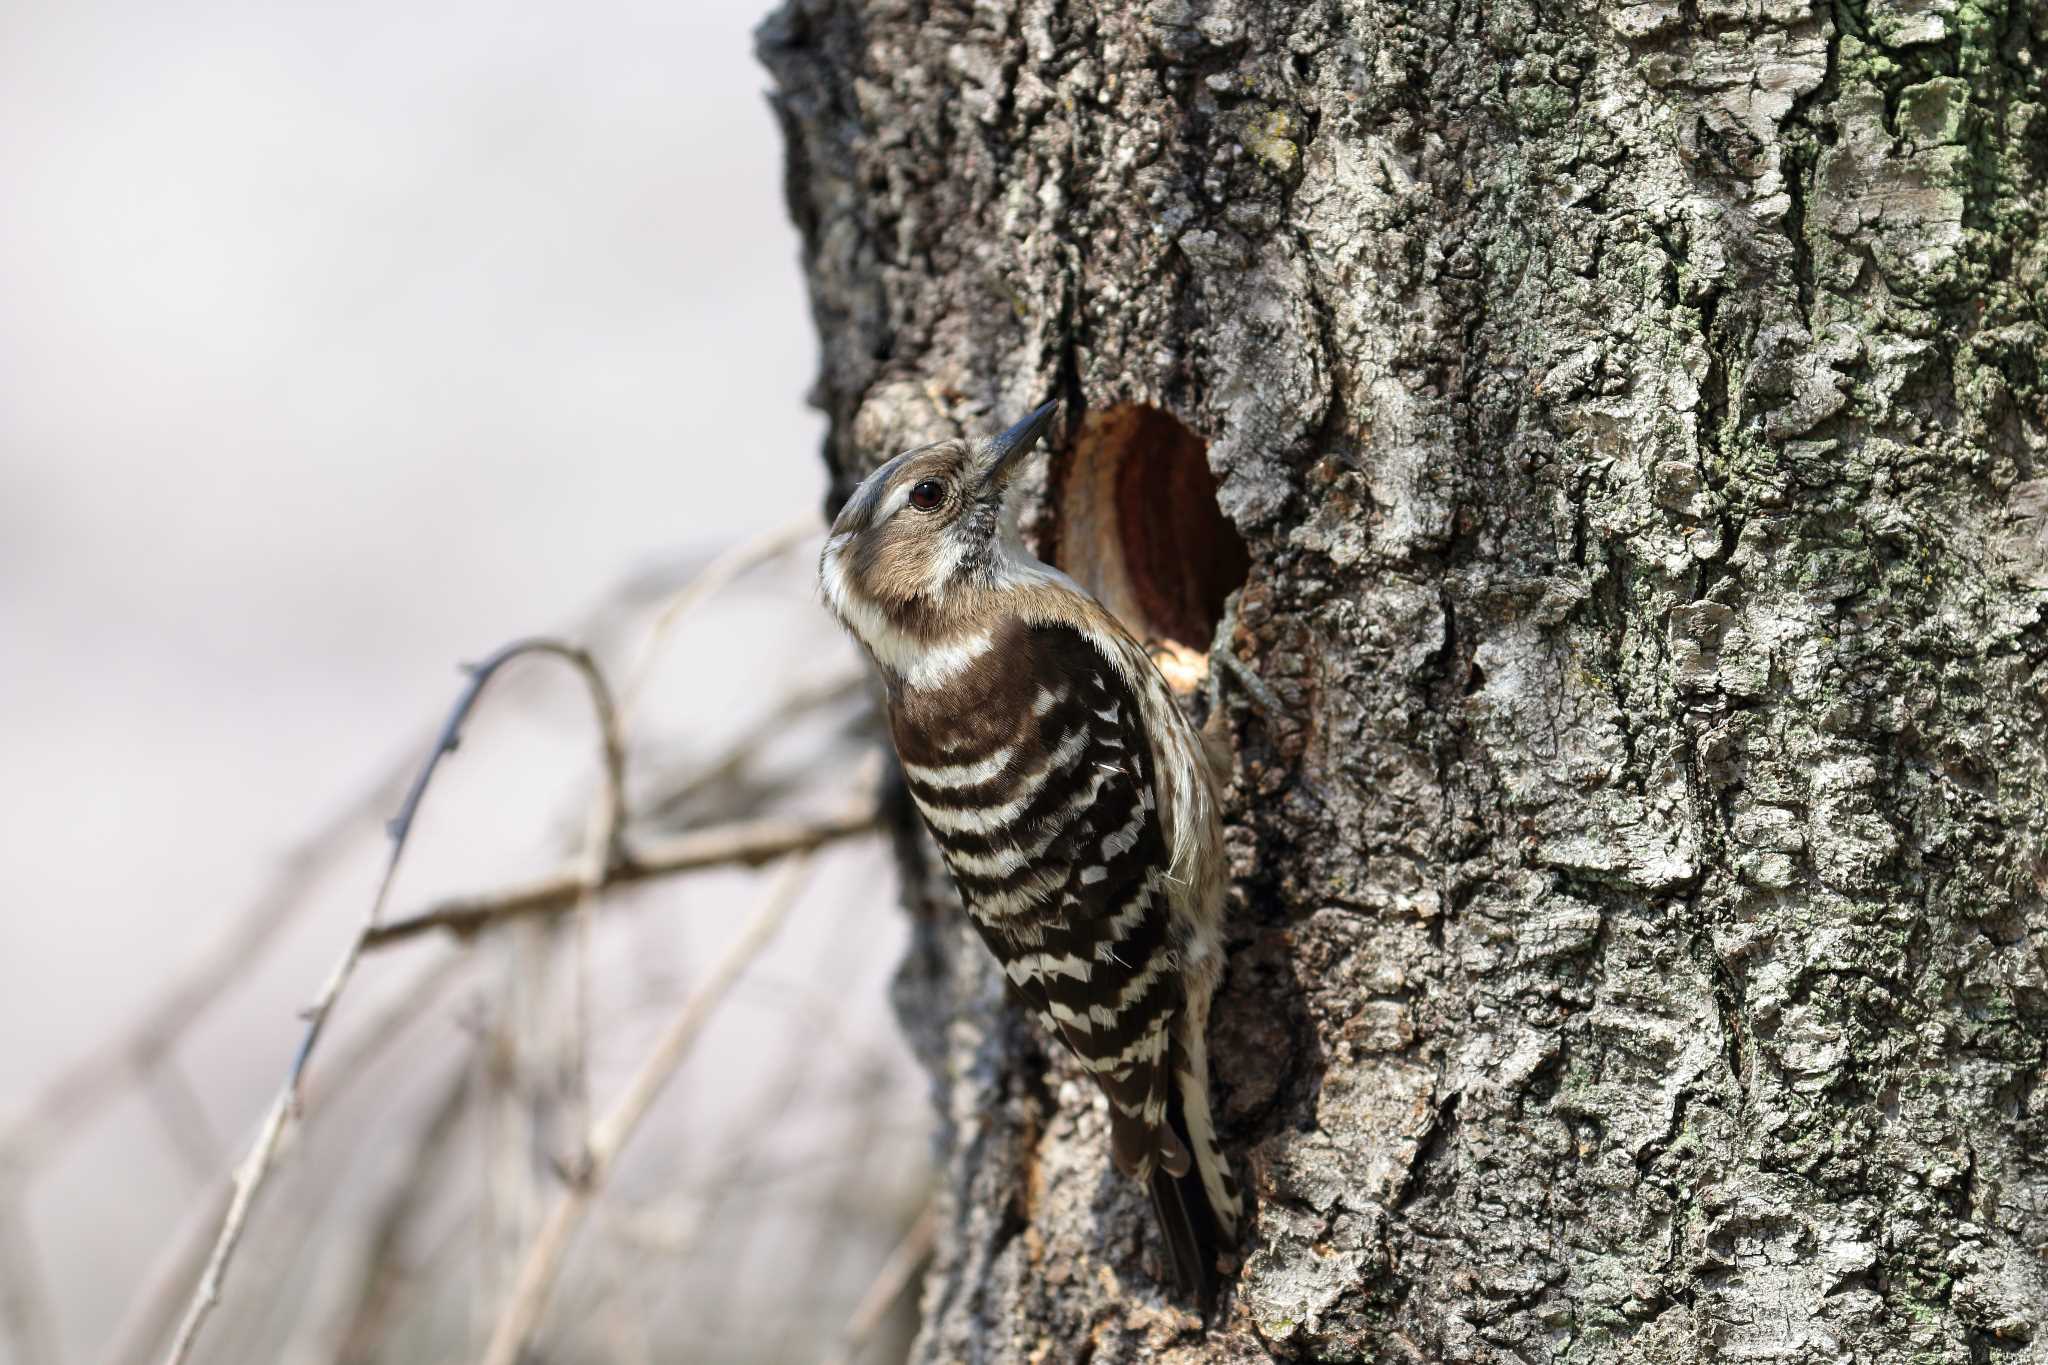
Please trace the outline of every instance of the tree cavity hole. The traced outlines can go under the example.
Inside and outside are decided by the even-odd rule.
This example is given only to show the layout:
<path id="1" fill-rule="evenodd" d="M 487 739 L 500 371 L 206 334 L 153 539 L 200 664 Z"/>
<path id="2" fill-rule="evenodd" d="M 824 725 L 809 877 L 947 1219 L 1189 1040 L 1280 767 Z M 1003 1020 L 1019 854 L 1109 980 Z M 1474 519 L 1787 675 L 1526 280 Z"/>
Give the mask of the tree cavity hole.
<path id="1" fill-rule="evenodd" d="M 1123 404 L 1087 414 L 1057 480 L 1057 565 L 1093 594 L 1143 642 L 1176 645 L 1179 652 L 1206 655 L 1230 593 L 1243 585 L 1251 565 L 1246 545 L 1218 506 L 1215 479 L 1207 463 L 1205 441 L 1170 414 L 1151 406 Z"/>

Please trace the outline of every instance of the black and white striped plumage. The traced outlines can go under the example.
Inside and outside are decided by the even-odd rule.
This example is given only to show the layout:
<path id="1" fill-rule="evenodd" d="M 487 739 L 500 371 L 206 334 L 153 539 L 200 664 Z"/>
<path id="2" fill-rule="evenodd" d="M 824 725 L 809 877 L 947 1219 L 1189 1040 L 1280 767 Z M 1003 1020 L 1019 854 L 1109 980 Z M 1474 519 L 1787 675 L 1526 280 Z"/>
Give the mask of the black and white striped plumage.
<path id="1" fill-rule="evenodd" d="M 944 443 L 901 455 L 867 478 L 840 512 L 820 565 L 825 599 L 878 664 L 886 684 L 891 732 L 907 782 L 980 934 L 1045 1029 L 1071 1049 L 1107 1096 L 1115 1164 L 1151 1187 L 1177 1278 L 1207 1304 L 1213 1291 L 1215 1243 L 1234 1245 L 1242 1212 L 1240 1192 L 1216 1144 L 1207 1093 L 1206 1026 L 1210 999 L 1221 972 L 1222 859 L 1215 787 L 1203 747 L 1144 650 L 1078 585 L 1030 556 L 1001 529 L 1001 503 L 1009 477 L 1050 416 L 1050 405 L 992 443 Z"/>

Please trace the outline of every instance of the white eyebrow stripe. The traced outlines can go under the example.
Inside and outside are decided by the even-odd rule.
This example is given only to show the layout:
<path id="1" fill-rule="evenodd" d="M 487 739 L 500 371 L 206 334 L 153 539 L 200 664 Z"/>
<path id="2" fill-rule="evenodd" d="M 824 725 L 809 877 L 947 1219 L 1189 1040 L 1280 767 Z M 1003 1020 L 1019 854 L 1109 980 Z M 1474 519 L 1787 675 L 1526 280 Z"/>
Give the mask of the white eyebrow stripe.
<path id="1" fill-rule="evenodd" d="M 890 490 L 877 507 L 869 522 L 870 527 L 879 525 L 887 520 L 906 504 L 910 491 L 917 481 L 913 480 L 903 480 Z"/>

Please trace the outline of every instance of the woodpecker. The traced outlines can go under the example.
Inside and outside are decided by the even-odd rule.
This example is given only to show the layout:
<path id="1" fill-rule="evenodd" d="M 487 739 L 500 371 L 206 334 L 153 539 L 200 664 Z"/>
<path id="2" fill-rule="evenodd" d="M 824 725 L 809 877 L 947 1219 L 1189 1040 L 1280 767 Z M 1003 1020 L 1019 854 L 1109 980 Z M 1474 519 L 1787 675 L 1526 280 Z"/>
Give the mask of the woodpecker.
<path id="1" fill-rule="evenodd" d="M 1213 1308 L 1217 1247 L 1235 1247 L 1242 1215 L 1241 1192 L 1217 1144 L 1208 1094 L 1206 1020 L 1223 964 L 1221 927 L 1225 877 L 1214 762 L 1143 647 L 1080 586 L 1024 549 L 1004 508 L 1014 478 L 1056 409 L 1050 402 L 992 440 L 942 442 L 898 454 L 863 480 L 836 518 L 820 560 L 821 591 L 829 608 L 872 658 L 883 680 L 890 731 L 909 790 L 955 882 L 973 924 L 1043 1028 L 1068 1047 L 1107 1097 L 1113 1160 L 1122 1172 L 1148 1185 L 1179 1289 Z"/>

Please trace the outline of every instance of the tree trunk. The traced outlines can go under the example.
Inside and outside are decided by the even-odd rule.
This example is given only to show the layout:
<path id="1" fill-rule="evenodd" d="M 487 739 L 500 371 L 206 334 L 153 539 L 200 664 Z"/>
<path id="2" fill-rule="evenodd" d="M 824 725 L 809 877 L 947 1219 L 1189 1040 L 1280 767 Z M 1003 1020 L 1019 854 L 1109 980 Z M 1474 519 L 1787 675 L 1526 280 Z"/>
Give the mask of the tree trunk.
<path id="1" fill-rule="evenodd" d="M 1226 688 L 1235 758 L 1231 960 L 1212 1035 L 1223 1139 L 1258 1202 L 1249 1243 L 1209 1333 L 1165 1296 L 1143 1193 L 1117 1176 L 1080 1076 L 1015 1017 L 908 821 L 902 839 L 920 931 L 897 994 L 942 1114 L 943 1215 L 915 1358 L 925 1361 L 2048 1361 L 2048 246 L 2048 10 L 2000 0 L 1681 0 L 1543 5 L 1517 0 L 791 0 L 764 27 L 818 327 L 835 493 L 898 448 L 996 426 L 1053 393 L 1070 415 L 1027 531 L 1102 584 L 1129 577 L 1141 629 L 1178 571 L 1207 584 L 1227 547 L 1160 485 L 1146 451 L 1181 440 L 1203 455 L 1250 560 L 1230 648 L 1281 700 L 1269 715 Z M 1089 444 L 1123 443 L 1133 477 L 1090 504 Z"/>

